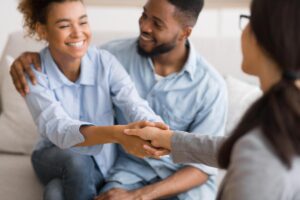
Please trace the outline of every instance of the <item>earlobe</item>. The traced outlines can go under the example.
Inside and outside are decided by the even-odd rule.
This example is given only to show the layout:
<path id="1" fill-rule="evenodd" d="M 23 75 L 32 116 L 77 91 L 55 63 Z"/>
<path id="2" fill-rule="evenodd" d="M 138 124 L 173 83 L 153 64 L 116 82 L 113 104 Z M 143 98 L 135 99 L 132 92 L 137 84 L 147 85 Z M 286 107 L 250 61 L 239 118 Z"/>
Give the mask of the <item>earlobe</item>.
<path id="1" fill-rule="evenodd" d="M 192 27 L 190 26 L 186 26 L 184 29 L 182 34 L 180 38 L 180 39 L 184 40 L 183 39 L 185 40 L 188 39 L 192 32 Z"/>
<path id="2" fill-rule="evenodd" d="M 44 25 L 40 23 L 36 24 L 36 32 L 38 36 L 38 37 L 40 40 L 44 40 L 47 41 L 47 33 L 45 25 Z"/>

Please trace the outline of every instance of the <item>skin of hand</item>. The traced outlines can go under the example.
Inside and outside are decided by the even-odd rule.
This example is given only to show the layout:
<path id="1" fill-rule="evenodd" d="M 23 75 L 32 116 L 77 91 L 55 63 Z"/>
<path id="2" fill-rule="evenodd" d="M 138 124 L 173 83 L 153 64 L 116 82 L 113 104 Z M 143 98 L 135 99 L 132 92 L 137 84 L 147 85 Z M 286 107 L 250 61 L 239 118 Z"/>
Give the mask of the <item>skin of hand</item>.
<path id="1" fill-rule="evenodd" d="M 122 145 L 126 152 L 135 156 L 142 158 L 151 156 L 153 156 L 148 154 L 148 151 L 145 151 L 144 146 L 151 146 L 151 143 L 150 145 L 149 141 L 142 140 L 141 138 L 134 136 L 124 135 L 123 133 L 125 129 L 141 129 L 147 127 L 157 127 L 165 129 L 166 129 L 169 127 L 159 122 L 156 123 L 147 121 L 141 121 L 139 122 L 135 122 L 131 123 L 124 127 L 123 131 L 119 134 L 119 138 L 118 143 Z"/>
<path id="2" fill-rule="evenodd" d="M 20 94 L 24 97 L 29 91 L 29 89 L 27 81 L 25 75 L 27 74 L 30 80 L 33 84 L 36 84 L 36 78 L 31 68 L 31 64 L 39 71 L 41 71 L 41 63 L 39 54 L 34 52 L 26 52 L 22 54 L 12 63 L 12 64 L 10 68 L 10 74 L 13 81 L 15 87 Z"/>
<path id="3" fill-rule="evenodd" d="M 123 189 L 119 189 L 115 188 L 117 189 L 112 189 L 94 198 L 94 200 L 121 200 L 119 199 L 126 200 L 142 200 L 142 198 L 137 195 L 135 191 L 135 190 L 128 191 Z"/>
<path id="4" fill-rule="evenodd" d="M 135 136 L 125 135 L 121 132 L 118 143 L 121 144 L 127 153 L 134 155 L 141 158 L 152 156 L 151 157 L 159 158 L 154 155 L 150 154 L 149 153 L 144 147 L 146 146 L 151 148 L 152 151 L 157 151 L 161 152 L 161 151 L 165 154 L 169 152 L 158 148 L 152 147 L 152 145 L 146 140 L 142 140 L 144 139 Z M 123 130 L 123 133 L 125 129 L 132 130 L 137 130 L 148 127 L 155 127 L 160 130 L 168 130 L 169 127 L 163 123 L 159 122 L 139 121 L 141 122 L 136 122 L 128 124 Z"/>
<path id="5" fill-rule="evenodd" d="M 142 139 L 150 142 L 152 146 L 148 145 L 143 146 L 148 152 L 151 156 L 157 157 L 165 155 L 168 150 L 171 150 L 171 138 L 173 134 L 173 132 L 168 129 L 166 130 L 161 129 L 157 127 L 152 127 L 148 126 L 140 129 L 127 129 L 123 132 L 127 135 L 140 137 Z"/>
<path id="6" fill-rule="evenodd" d="M 141 122 L 136 122 L 126 125 L 102 126 L 81 126 L 80 131 L 85 138 L 85 141 L 75 146 L 91 146 L 99 144 L 116 143 L 121 144 L 124 148 L 126 152 L 141 158 L 152 156 L 142 147 L 147 146 L 151 146 L 150 142 L 141 139 L 141 138 L 134 136 L 129 136 L 124 134 L 124 129 L 140 129 L 148 126 L 155 127 L 165 128 L 169 127 L 161 123 L 157 123 L 145 121 L 139 121 Z"/>
<path id="7" fill-rule="evenodd" d="M 146 200 L 159 199 L 163 199 L 178 195 L 178 194 L 186 191 L 192 188 L 200 185 L 204 183 L 208 180 L 208 175 L 197 169 L 191 166 L 186 166 L 170 176 L 160 181 L 140 188 L 133 190 L 128 191 L 123 189 L 112 189 L 96 197 L 95 196 L 95 200 L 115 200 L 119 199 L 132 200 Z"/>

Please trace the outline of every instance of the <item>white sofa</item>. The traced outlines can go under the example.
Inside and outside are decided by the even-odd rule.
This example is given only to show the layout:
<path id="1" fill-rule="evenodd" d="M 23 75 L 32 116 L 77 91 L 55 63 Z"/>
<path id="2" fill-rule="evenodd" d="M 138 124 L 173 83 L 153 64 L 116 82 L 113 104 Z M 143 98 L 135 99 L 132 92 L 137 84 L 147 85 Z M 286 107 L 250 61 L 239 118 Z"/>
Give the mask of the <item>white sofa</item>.
<path id="1" fill-rule="evenodd" d="M 15 32 L 10 35 L 0 61 L 0 199 L 9 200 L 21 199 L 26 200 L 35 200 L 42 199 L 43 186 L 40 184 L 33 171 L 30 160 L 30 154 L 37 137 L 36 131 L 30 115 L 22 98 L 14 89 L 9 73 L 9 68 L 12 58 L 16 58 L 22 51 L 36 51 L 43 47 L 43 44 L 24 37 L 22 32 Z M 241 61 L 240 46 L 239 38 L 195 38 L 191 39 L 194 45 L 199 51 L 205 57 L 223 74 L 228 86 L 229 94 L 229 112 L 226 130 L 229 132 L 235 125 L 245 110 L 260 94 L 258 87 L 239 80 L 240 79 L 246 79 L 251 82 L 255 82 L 255 80 L 245 76 L 241 71 L 239 66 Z M 133 33 L 101 32 L 95 32 L 93 38 L 93 43 L 98 45 L 110 40 L 118 38 L 122 38 L 137 35 Z M 221 180 L 223 172 L 218 179 Z"/>

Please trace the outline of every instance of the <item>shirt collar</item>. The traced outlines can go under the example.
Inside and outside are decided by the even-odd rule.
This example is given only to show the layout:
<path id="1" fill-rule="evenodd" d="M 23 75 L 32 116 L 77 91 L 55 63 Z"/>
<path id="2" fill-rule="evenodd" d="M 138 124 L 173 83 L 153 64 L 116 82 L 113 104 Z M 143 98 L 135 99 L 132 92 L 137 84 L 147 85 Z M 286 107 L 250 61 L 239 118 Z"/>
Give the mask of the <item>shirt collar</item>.
<path id="1" fill-rule="evenodd" d="M 190 42 L 189 40 L 188 40 L 186 45 L 189 51 L 187 60 L 183 67 L 183 69 L 177 74 L 180 75 L 186 72 L 189 76 L 192 81 L 194 78 L 195 72 L 197 65 L 197 55 L 196 51 L 194 47 Z"/>
<path id="2" fill-rule="evenodd" d="M 197 53 L 194 47 L 190 42 L 188 40 L 186 45 L 189 51 L 188 56 L 188 58 L 181 71 L 177 73 L 177 75 L 181 75 L 185 73 L 187 73 L 191 80 L 195 79 L 194 78 L 195 71 L 197 66 Z M 152 60 L 149 56 L 147 59 L 149 64 L 154 73 L 155 72 L 154 65 Z"/>
<path id="3" fill-rule="evenodd" d="M 94 79 L 95 73 L 95 69 L 87 53 L 82 59 L 81 64 L 81 70 L 79 80 L 74 83 L 67 78 L 59 69 L 50 53 L 49 48 L 45 48 L 41 53 L 41 57 L 43 61 L 42 66 L 45 70 L 47 72 L 49 81 L 49 85 L 51 89 L 55 89 L 64 86 L 62 85 L 66 85 L 70 86 L 75 84 L 90 85 L 94 85 L 95 83 L 95 77 Z"/>

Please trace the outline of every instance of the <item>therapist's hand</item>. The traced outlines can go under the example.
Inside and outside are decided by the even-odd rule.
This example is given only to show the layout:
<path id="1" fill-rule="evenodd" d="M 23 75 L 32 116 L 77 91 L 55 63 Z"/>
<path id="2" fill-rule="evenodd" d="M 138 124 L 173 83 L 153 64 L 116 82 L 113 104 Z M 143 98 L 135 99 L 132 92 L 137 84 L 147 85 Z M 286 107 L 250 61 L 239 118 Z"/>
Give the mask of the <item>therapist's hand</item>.
<path id="1" fill-rule="evenodd" d="M 12 64 L 10 68 L 10 74 L 12 78 L 15 87 L 18 92 L 23 96 L 25 96 L 29 91 L 28 83 L 27 83 L 25 75 L 28 75 L 29 78 L 33 84 L 36 84 L 36 78 L 30 66 L 32 63 L 39 72 L 41 69 L 41 64 L 40 57 L 38 53 L 30 52 L 26 52 L 22 54 L 12 63 Z"/>

